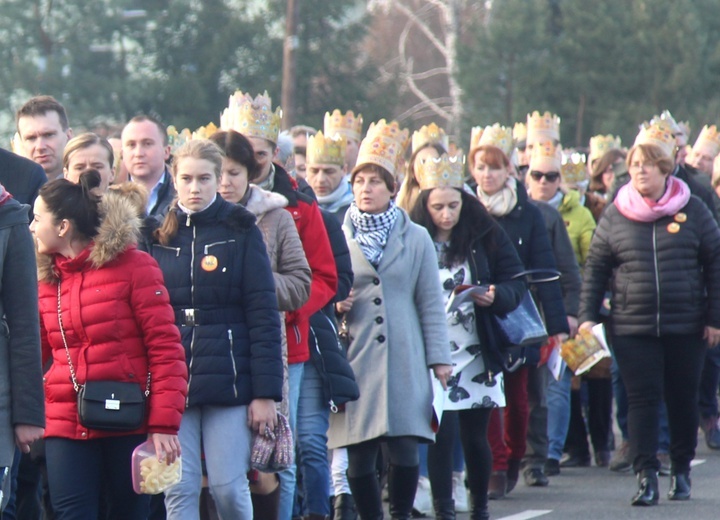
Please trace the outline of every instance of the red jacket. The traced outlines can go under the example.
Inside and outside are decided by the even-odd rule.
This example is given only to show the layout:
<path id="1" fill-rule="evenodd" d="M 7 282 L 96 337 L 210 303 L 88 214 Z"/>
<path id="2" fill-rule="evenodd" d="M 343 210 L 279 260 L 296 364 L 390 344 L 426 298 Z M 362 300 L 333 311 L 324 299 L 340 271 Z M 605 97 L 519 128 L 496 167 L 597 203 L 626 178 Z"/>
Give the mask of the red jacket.
<path id="1" fill-rule="evenodd" d="M 338 280 L 334 257 L 322 216 L 316 202 L 305 195 L 297 191 L 297 185 L 285 170 L 275 164 L 275 178 L 273 191 L 284 195 L 289 202 L 285 209 L 293 216 L 312 275 L 312 279 L 309 299 L 300 309 L 286 313 L 286 327 L 288 350 L 288 364 L 307 362 L 310 357 L 308 346 L 309 324 L 310 317 L 321 309 L 334 298 L 337 291 Z"/>
<path id="2" fill-rule="evenodd" d="M 94 242 L 75 258 L 70 259 L 57 255 L 38 255 L 39 301 L 43 365 L 52 357 L 52 364 L 44 378 L 46 410 L 46 437 L 60 437 L 80 440 L 119 435 L 115 433 L 88 429 L 79 424 L 77 412 L 77 395 L 73 387 L 65 349 L 59 326 L 57 288 L 60 280 L 63 327 L 79 385 L 88 380 L 111 380 L 137 383 L 144 391 L 149 370 L 151 377 L 150 394 L 147 401 L 147 422 L 137 431 L 120 433 L 159 433 L 176 434 L 179 429 L 187 390 L 187 372 L 184 351 L 160 268 L 151 256 L 136 249 L 133 244 L 140 221 L 130 201 L 119 194 L 110 192 L 103 200 L 104 218 Z"/>

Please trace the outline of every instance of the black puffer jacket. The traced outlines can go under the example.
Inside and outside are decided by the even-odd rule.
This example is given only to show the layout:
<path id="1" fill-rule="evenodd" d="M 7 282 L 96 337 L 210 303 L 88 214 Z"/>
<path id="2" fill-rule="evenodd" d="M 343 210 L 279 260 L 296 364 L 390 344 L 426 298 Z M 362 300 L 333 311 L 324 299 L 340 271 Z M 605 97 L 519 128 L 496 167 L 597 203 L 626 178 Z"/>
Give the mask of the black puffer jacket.
<path id="1" fill-rule="evenodd" d="M 600 320 L 600 304 L 610 279 L 612 292 L 611 309 L 613 335 L 645 335 L 692 334 L 700 332 L 706 324 L 720 329 L 720 231 L 706 205 L 697 196 L 692 196 L 686 206 L 674 216 L 663 217 L 654 222 L 637 222 L 624 217 L 613 203 L 607 208 L 593 238 L 585 267 L 580 310 L 580 322 Z"/>

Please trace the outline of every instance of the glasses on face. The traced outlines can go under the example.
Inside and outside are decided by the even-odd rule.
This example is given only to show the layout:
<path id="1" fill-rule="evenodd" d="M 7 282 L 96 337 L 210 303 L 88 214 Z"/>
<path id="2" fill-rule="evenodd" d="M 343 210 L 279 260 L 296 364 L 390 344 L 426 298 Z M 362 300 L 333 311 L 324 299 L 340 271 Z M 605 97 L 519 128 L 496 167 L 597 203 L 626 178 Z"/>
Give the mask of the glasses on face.
<path id="1" fill-rule="evenodd" d="M 532 170 L 534 171 L 530 171 L 530 175 L 534 180 L 539 182 L 543 177 L 549 182 L 554 182 L 558 180 L 560 176 L 560 172 L 546 172 L 548 173 L 536 171 Z"/>

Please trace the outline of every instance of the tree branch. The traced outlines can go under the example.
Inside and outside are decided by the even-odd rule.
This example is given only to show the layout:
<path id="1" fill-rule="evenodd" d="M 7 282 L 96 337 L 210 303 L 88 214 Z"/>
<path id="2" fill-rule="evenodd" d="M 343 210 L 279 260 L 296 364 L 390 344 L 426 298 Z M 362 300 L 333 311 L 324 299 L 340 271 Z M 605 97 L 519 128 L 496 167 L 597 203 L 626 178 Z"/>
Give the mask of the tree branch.
<path id="1" fill-rule="evenodd" d="M 395 0 L 391 5 L 407 16 L 410 21 L 414 23 L 443 56 L 447 61 L 448 55 L 448 51 L 446 47 L 432 32 L 428 26 L 417 14 L 423 11 L 421 10 L 416 13 L 410 9 L 400 0 Z M 427 10 L 427 7 L 431 4 L 427 4 L 423 10 Z"/>

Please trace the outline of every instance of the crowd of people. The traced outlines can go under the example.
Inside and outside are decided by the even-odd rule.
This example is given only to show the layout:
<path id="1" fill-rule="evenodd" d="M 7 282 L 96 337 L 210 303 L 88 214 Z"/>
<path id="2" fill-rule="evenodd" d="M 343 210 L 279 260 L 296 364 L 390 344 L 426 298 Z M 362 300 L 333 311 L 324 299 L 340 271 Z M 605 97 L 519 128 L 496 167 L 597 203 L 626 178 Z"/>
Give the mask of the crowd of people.
<path id="1" fill-rule="evenodd" d="M 563 148 L 556 114 L 535 112 L 511 128 L 497 124 L 473 128 L 467 156 L 435 122 L 413 132 L 383 118 L 363 130 L 363 116 L 337 109 L 326 113 L 322 129 L 302 125 L 281 132 L 282 112 L 265 93 L 256 97 L 237 91 L 217 124 L 179 131 L 150 115 L 135 115 L 116 135 L 73 134 L 65 109 L 53 96 L 34 96 L 18 110 L 12 152 L 0 148 L 0 291 L 4 332 L 0 337 L 0 471 L 3 519 L 383 519 L 383 487 L 393 520 L 433 514 L 443 520 L 468 511 L 472 520 L 490 519 L 490 501 L 504 498 L 518 485 L 543 487 L 564 468 L 594 465 L 637 474 L 633 506 L 653 506 L 660 500 L 658 474 L 670 475 L 668 501 L 691 497 L 690 467 L 701 430 L 710 449 L 720 449 L 717 396 L 720 374 L 720 188 L 720 133 L 706 125 L 690 147 L 690 128 L 666 111 L 643 124 L 632 147 L 611 135 L 594 136 L 586 149 Z M 601 323 L 612 355 L 581 375 L 549 361 L 565 341 Z M 180 481 L 157 496 L 135 493 L 131 461 L 135 448 L 147 441 L 162 464 L 183 460 Z M 256 438 L 273 439 L 286 423 L 293 435 L 295 460 L 271 470 L 254 467 Z M 515 345 L 504 332 L 516 309 L 528 300 L 538 307 L 548 339 Z"/>

